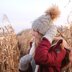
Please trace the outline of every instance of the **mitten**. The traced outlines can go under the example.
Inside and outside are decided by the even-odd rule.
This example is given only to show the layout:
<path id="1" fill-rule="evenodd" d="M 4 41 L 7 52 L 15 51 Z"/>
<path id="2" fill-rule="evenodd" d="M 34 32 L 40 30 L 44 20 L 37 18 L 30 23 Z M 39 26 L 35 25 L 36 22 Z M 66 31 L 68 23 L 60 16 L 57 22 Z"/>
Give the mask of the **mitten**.
<path id="1" fill-rule="evenodd" d="M 56 35 L 57 33 L 57 27 L 54 25 L 52 25 L 48 30 L 44 36 L 43 37 L 47 38 L 50 42 L 51 44 L 53 39 Z"/>
<path id="2" fill-rule="evenodd" d="M 32 57 L 32 56 L 28 54 L 24 56 L 20 59 L 19 65 L 19 69 L 23 71 L 27 70 L 29 66 L 30 61 L 31 63 Z"/>

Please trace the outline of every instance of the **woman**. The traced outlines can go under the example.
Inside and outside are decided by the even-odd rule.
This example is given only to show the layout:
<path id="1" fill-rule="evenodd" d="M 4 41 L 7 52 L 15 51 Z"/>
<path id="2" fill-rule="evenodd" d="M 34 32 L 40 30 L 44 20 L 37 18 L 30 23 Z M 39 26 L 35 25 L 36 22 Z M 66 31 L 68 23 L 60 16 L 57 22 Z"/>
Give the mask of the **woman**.
<path id="1" fill-rule="evenodd" d="M 63 59 L 64 59 L 66 52 L 65 48 L 64 50 L 63 42 L 64 41 L 60 40 L 59 41 L 55 46 L 51 47 L 51 44 L 53 39 L 56 35 L 57 33 L 57 29 L 53 22 L 55 21 L 59 14 L 59 12 L 58 8 L 54 6 L 55 7 L 50 8 L 46 13 L 46 14 L 40 17 L 33 22 L 32 26 L 33 30 L 33 34 L 35 42 L 35 54 L 32 55 L 34 55 L 35 63 L 40 67 L 36 68 L 38 69 L 38 71 L 36 70 L 38 72 L 60 72 L 61 64 Z"/>
<path id="2" fill-rule="evenodd" d="M 66 52 L 63 46 L 63 41 L 61 40 L 57 43 L 58 44 L 52 47 L 51 46 L 52 41 L 54 37 L 55 37 L 57 33 L 57 29 L 55 25 L 54 24 L 55 20 L 56 20 L 60 13 L 58 7 L 56 6 L 55 6 L 51 7 L 51 8 L 47 10 L 45 14 L 41 16 L 33 22 L 32 27 L 33 31 L 34 41 L 33 43 L 29 54 L 32 58 L 33 59 L 34 58 L 36 65 L 36 67 L 35 72 L 60 72 L 61 63 L 65 56 Z M 19 64 L 23 65 L 21 63 L 24 61 L 20 60 L 23 61 Z M 28 63 L 27 61 L 26 65 Z"/>
<path id="3" fill-rule="evenodd" d="M 39 69 L 38 72 L 60 72 L 60 69 L 63 58 L 64 59 L 66 52 L 64 49 L 63 45 L 62 47 L 62 42 L 58 43 L 60 42 L 56 43 L 58 44 L 52 47 L 51 46 L 51 42 L 50 44 L 51 40 L 52 39 L 48 39 L 48 38 L 44 36 L 44 38 L 42 38 L 41 42 L 37 42 L 39 43 L 36 48 L 35 53 L 35 54 L 34 58 L 37 65 L 39 65 Z M 48 37 L 50 38 L 49 35 Z M 52 29 L 53 29 L 53 28 L 52 27 Z M 50 30 L 50 32 L 51 32 L 51 31 Z"/>

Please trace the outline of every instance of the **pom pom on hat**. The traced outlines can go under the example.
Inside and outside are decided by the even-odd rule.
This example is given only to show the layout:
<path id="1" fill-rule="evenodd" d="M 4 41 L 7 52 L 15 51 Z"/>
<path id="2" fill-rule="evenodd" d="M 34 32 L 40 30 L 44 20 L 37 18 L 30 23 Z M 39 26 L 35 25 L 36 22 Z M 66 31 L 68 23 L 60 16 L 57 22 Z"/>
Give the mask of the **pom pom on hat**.
<path id="1" fill-rule="evenodd" d="M 46 13 L 45 11 L 46 15 L 50 15 L 51 19 L 53 20 L 57 18 L 60 14 L 60 10 L 59 10 L 58 6 L 54 5 L 51 7 L 47 10 L 46 9 Z"/>

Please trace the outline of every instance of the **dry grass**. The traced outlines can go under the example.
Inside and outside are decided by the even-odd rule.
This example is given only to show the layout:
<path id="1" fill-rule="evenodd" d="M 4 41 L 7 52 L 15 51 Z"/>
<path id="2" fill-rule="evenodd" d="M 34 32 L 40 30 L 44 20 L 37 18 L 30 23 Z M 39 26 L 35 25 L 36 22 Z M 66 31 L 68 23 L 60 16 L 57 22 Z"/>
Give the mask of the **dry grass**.
<path id="1" fill-rule="evenodd" d="M 64 37 L 71 49 L 72 47 L 72 25 L 69 26 L 71 27 L 64 26 L 63 28 L 62 26 L 58 29 Z"/>
<path id="2" fill-rule="evenodd" d="M 30 29 L 23 31 L 16 36 L 15 32 L 14 31 L 11 26 L 8 26 L 7 29 L 8 30 L 4 32 L 4 30 L 0 31 L 0 72 L 18 72 L 18 66 L 20 54 L 22 56 L 28 53 L 28 48 L 30 48 L 30 44 L 32 36 L 31 31 L 32 33 L 31 29 Z M 66 27 L 62 27 L 58 28 L 58 29 L 65 38 L 67 41 L 70 47 L 72 47 L 72 26 L 69 27 L 71 28 Z M 58 35 L 60 35 L 59 33 Z"/>
<path id="3" fill-rule="evenodd" d="M 18 41 L 16 37 L 16 35 L 11 27 L 6 28 L 9 30 L 5 33 L 3 32 L 4 33 L 0 33 L 0 72 L 18 72 L 18 68 L 19 58 L 19 52 L 18 45 Z"/>

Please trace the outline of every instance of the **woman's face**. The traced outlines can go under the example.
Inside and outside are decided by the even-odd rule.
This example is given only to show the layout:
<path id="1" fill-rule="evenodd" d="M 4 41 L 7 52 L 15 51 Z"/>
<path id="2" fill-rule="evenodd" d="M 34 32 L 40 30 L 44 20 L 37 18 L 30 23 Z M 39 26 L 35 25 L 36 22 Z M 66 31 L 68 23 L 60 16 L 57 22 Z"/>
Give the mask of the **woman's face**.
<path id="1" fill-rule="evenodd" d="M 33 30 L 32 33 L 33 37 L 37 39 L 39 38 L 40 34 L 38 32 Z"/>
<path id="2" fill-rule="evenodd" d="M 35 40 L 36 46 L 40 43 L 42 36 L 39 32 L 33 30 L 32 32 L 33 38 L 34 42 Z"/>

